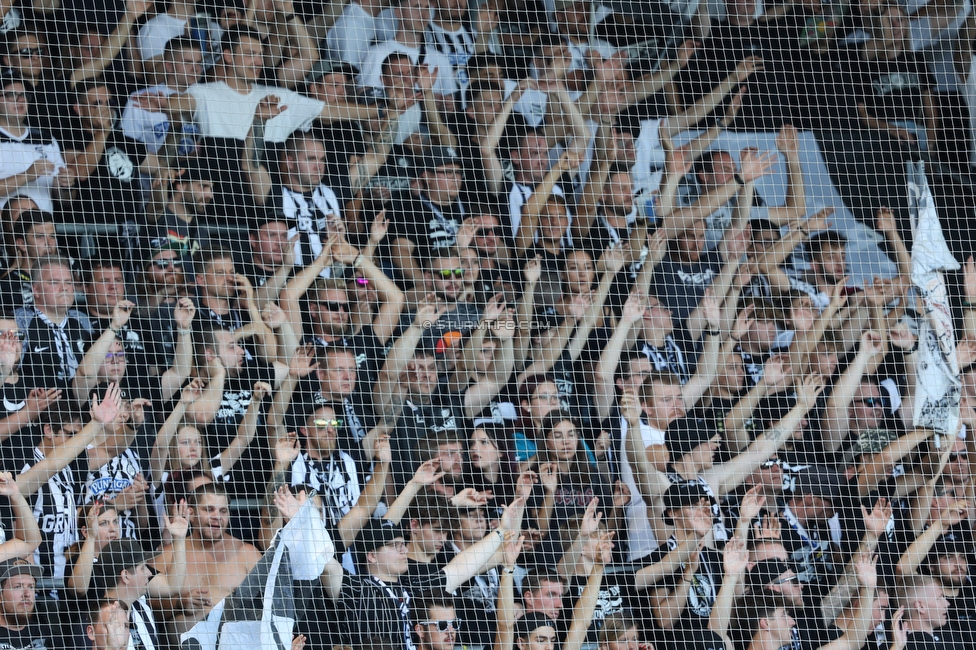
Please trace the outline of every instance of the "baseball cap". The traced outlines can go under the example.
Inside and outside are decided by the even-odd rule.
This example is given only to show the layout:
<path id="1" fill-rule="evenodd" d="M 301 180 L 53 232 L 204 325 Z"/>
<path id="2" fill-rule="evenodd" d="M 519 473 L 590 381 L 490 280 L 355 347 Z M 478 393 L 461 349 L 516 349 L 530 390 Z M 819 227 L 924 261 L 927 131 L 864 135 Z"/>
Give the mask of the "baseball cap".
<path id="1" fill-rule="evenodd" d="M 668 426 L 665 436 L 665 441 L 672 461 L 676 461 L 683 455 L 691 451 L 696 447 L 706 443 L 720 434 L 703 419 L 691 415 L 674 421 Z"/>
<path id="2" fill-rule="evenodd" d="M 41 568 L 21 558 L 11 558 L 0 563 L 0 584 L 10 578 L 20 575 L 30 575 L 36 579 L 42 578 L 43 572 Z"/>
<path id="3" fill-rule="evenodd" d="M 845 484 L 839 472 L 828 466 L 822 465 L 812 465 L 793 473 L 793 485 L 792 492 L 795 497 L 810 494 L 823 499 L 832 500 L 842 495 Z"/>
<path id="4" fill-rule="evenodd" d="M 712 498 L 701 484 L 697 482 L 685 482 L 681 483 L 674 483 L 669 487 L 663 496 L 664 512 L 663 518 L 666 524 L 670 525 L 674 524 L 673 518 L 669 513 L 674 510 L 678 510 L 684 507 L 696 505 L 704 499 L 711 502 Z"/>
<path id="5" fill-rule="evenodd" d="M 421 159 L 421 163 L 418 167 L 418 171 L 433 171 L 440 167 L 453 164 L 461 166 L 461 158 L 455 149 L 451 147 L 435 146 L 430 149 Z"/>
<path id="6" fill-rule="evenodd" d="M 747 586 L 753 593 L 761 591 L 764 587 L 777 579 L 786 572 L 791 570 L 787 564 L 779 559 L 772 558 L 757 562 L 749 572 L 747 576 Z"/>
<path id="7" fill-rule="evenodd" d="M 351 78 L 356 74 L 350 65 L 342 62 L 338 62 L 325 58 L 320 58 L 312 67 L 306 77 L 306 82 L 310 84 L 316 83 L 325 76 L 330 74 L 339 73 L 345 74 Z"/>
<path id="8" fill-rule="evenodd" d="M 96 581 L 96 585 L 101 589 L 106 590 L 114 587 L 117 583 L 119 575 L 123 570 L 131 569 L 152 559 L 157 555 L 152 552 L 145 550 L 138 541 L 130 539 L 120 539 L 109 542 L 102 550 L 99 555 L 98 562 L 94 568 L 93 577 Z"/>
<path id="9" fill-rule="evenodd" d="M 381 547 L 391 543 L 398 538 L 404 538 L 404 533 L 401 526 L 389 520 L 371 518 L 362 529 L 356 539 L 355 544 L 357 556 L 357 561 L 361 566 L 365 566 L 366 558 L 366 553 L 372 552 Z"/>

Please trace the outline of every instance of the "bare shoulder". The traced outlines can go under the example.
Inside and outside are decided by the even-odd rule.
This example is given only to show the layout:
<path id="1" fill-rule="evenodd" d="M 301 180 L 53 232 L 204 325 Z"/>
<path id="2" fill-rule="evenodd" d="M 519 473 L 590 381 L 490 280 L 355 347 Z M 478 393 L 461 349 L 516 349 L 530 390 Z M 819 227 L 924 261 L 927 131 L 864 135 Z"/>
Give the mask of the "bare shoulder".
<path id="1" fill-rule="evenodd" d="M 236 561 L 246 562 L 250 566 L 260 560 L 263 555 L 255 546 L 232 537 L 230 549 Z"/>

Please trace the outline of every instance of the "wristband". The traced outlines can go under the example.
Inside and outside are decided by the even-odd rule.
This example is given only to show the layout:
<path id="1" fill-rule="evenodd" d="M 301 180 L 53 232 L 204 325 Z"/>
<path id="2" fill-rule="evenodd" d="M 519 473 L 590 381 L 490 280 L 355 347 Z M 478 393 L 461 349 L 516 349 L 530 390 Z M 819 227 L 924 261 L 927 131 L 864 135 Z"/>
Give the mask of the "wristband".
<path id="1" fill-rule="evenodd" d="M 911 349 L 907 351 L 908 354 L 915 353 L 919 348 L 919 344 L 920 338 L 917 337 Z"/>
<path id="2" fill-rule="evenodd" d="M 291 21 L 292 19 L 296 18 L 296 14 L 294 13 L 284 14 L 284 21 L 287 22 Z"/>
<path id="3" fill-rule="evenodd" d="M 508 575 L 510 576 L 514 574 L 515 570 L 514 568 L 512 569 L 506 568 L 508 567 L 503 567 L 503 573 L 504 575 Z"/>
<path id="4" fill-rule="evenodd" d="M 799 226 L 799 231 L 805 236 L 809 237 L 810 233 L 807 229 L 802 226 Z"/>
<path id="5" fill-rule="evenodd" d="M 116 338 L 120 338 L 121 327 L 119 328 L 112 327 L 111 325 L 107 328 L 114 334 Z"/>
<path id="6" fill-rule="evenodd" d="M 360 268 L 365 257 L 361 254 L 359 254 L 355 259 L 352 265 L 353 268 Z"/>
<path id="7" fill-rule="evenodd" d="M 719 330 L 708 330 L 704 333 L 709 336 L 719 336 L 721 335 L 721 331 Z"/>
<path id="8" fill-rule="evenodd" d="M 742 177 L 738 172 L 737 172 L 733 174 L 733 178 L 738 185 L 743 187 L 746 183 Z"/>
<path id="9" fill-rule="evenodd" d="M 963 301 L 962 305 L 967 308 L 972 309 L 976 309 L 976 302 L 965 300 L 967 301 Z"/>
<path id="10" fill-rule="evenodd" d="M 182 336 L 182 335 L 186 335 L 191 336 L 193 332 L 192 328 L 187 328 L 189 329 L 177 329 L 177 333 Z"/>

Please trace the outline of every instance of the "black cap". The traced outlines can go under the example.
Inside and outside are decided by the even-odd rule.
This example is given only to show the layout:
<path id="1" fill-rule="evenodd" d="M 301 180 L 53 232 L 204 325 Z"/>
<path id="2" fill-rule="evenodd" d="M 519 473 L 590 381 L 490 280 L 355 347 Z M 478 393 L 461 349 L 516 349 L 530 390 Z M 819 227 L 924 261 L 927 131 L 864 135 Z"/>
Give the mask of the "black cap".
<path id="1" fill-rule="evenodd" d="M 702 484 L 695 482 L 673 483 L 667 490 L 662 498 L 664 505 L 664 511 L 663 518 L 666 524 L 673 526 L 674 522 L 670 512 L 676 510 L 689 506 L 696 505 L 704 499 L 712 502 L 712 497 L 708 493 Z"/>
<path id="2" fill-rule="evenodd" d="M 516 631 L 515 635 L 516 639 L 521 638 L 527 638 L 535 630 L 542 627 L 551 627 L 558 632 L 557 624 L 546 614 L 539 612 L 531 612 L 525 614 L 516 624 Z"/>
<path id="3" fill-rule="evenodd" d="M 174 180 L 175 183 L 184 182 L 196 182 L 201 181 L 212 182 L 213 178 L 212 171 L 208 163 L 203 159 L 199 157 L 193 157 L 180 162 L 177 169 L 177 176 Z"/>
<path id="4" fill-rule="evenodd" d="M 677 461 L 682 456 L 700 445 L 707 443 L 720 434 L 708 422 L 701 418 L 689 416 L 673 421 L 666 430 L 665 441 L 672 461 Z"/>
<path id="5" fill-rule="evenodd" d="M 37 580 L 43 575 L 42 569 L 38 566 L 30 563 L 26 560 L 21 558 L 10 558 L 0 563 L 0 585 L 8 579 L 20 575 L 30 575 Z"/>
<path id="6" fill-rule="evenodd" d="M 14 83 L 20 83 L 24 85 L 26 90 L 28 86 L 23 77 L 15 70 L 9 67 L 0 68 L 0 88 L 5 88 Z"/>
<path id="7" fill-rule="evenodd" d="M 747 587 L 754 593 L 760 592 L 764 587 L 777 579 L 785 573 L 791 570 L 789 566 L 782 560 L 772 558 L 757 562 L 749 572 L 747 576 Z"/>
<path id="8" fill-rule="evenodd" d="M 803 469 L 799 470 L 793 474 L 793 486 L 792 490 L 793 496 L 811 495 L 828 500 L 833 500 L 842 495 L 845 483 L 840 473 L 829 466 L 821 465 L 811 465 Z"/>
<path id="9" fill-rule="evenodd" d="M 120 539 L 109 542 L 100 553 L 93 574 L 97 587 L 104 590 L 110 589 L 116 586 L 120 573 L 124 570 L 129 570 L 152 559 L 156 556 L 153 552 L 145 550 L 138 541 L 130 539 Z"/>
<path id="10" fill-rule="evenodd" d="M 355 71 L 350 65 L 343 62 L 338 62 L 325 58 L 320 58 L 312 67 L 306 77 L 306 82 L 310 84 L 317 82 L 327 75 L 337 73 L 346 74 L 351 80 L 355 75 Z"/>
<path id="11" fill-rule="evenodd" d="M 391 543 L 396 539 L 405 537 L 401 526 L 389 520 L 371 518 L 359 533 L 354 543 L 361 562 L 365 562 L 365 554 Z"/>
<path id="12" fill-rule="evenodd" d="M 435 146 L 422 157 L 421 163 L 418 167 L 418 171 L 433 171 L 443 166 L 455 164 L 461 166 L 462 160 L 459 154 L 454 148 L 450 147 Z"/>

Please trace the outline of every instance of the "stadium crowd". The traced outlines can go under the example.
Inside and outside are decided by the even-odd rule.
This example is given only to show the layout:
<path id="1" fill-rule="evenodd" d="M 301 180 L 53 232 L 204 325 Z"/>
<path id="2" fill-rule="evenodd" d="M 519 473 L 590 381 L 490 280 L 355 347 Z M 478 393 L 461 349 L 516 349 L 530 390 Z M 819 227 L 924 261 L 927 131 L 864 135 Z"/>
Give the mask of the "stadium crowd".
<path id="1" fill-rule="evenodd" d="M 239 586 L 281 529 L 311 499 L 337 550 L 319 580 L 295 583 L 300 615 L 291 649 L 450 650 L 460 646 L 498 650 L 974 650 L 976 489 L 970 464 L 976 409 L 976 264 L 967 259 L 953 293 L 961 374 L 960 426 L 941 433 L 913 425 L 922 310 L 913 295 L 910 233 L 894 201 L 872 206 L 872 223 L 897 273 L 858 284 L 850 279 L 845 236 L 832 226 L 832 208 L 811 209 L 801 158 L 802 131 L 843 135 L 886 165 L 922 157 L 951 166 L 968 159 L 969 143 L 953 136 L 944 79 L 958 65 L 963 97 L 975 24 L 968 0 L 789 2 L 590 3 L 583 0 L 410 0 L 321 3 L 287 0 L 0 1 L 0 220 L 4 237 L 0 298 L 0 650 L 166 650 Z M 775 150 L 726 151 L 712 146 L 724 131 L 775 133 Z M 773 173 L 783 180 L 776 206 L 758 191 Z"/>

